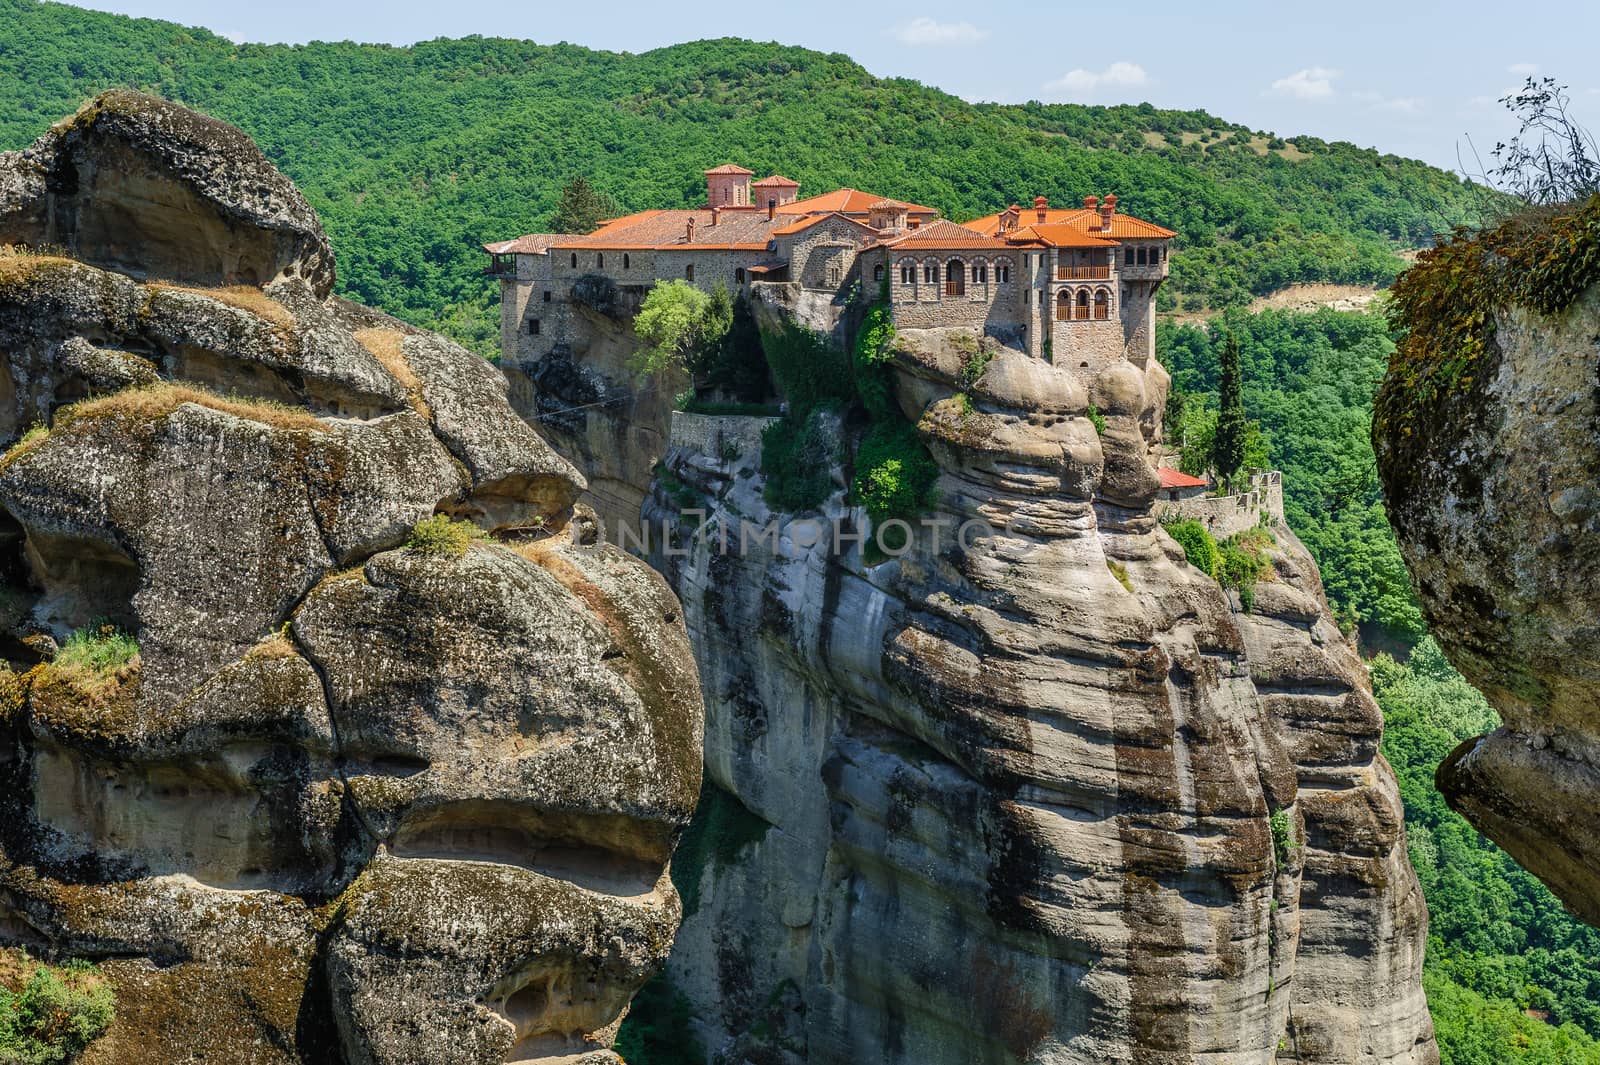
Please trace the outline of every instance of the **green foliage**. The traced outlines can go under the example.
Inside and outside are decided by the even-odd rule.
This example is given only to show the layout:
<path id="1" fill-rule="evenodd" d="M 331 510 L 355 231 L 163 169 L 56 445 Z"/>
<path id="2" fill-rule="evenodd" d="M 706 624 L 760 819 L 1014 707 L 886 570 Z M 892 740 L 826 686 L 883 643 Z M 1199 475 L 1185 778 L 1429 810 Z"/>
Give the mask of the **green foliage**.
<path id="1" fill-rule="evenodd" d="M 1086 415 L 1098 435 L 1103 437 L 1107 428 L 1107 423 L 1104 415 L 1100 413 L 1095 405 L 1092 404 L 1087 407 Z"/>
<path id="2" fill-rule="evenodd" d="M 140 648 L 137 639 L 109 622 L 101 621 L 71 632 L 51 663 L 58 669 L 78 671 L 97 677 L 107 677 L 133 662 L 139 654 Z"/>
<path id="3" fill-rule="evenodd" d="M 681 897 L 686 918 L 698 911 L 701 883 L 707 870 L 734 863 L 743 849 L 762 840 L 771 826 L 746 808 L 735 796 L 708 778 L 704 781 L 696 811 L 674 854 L 670 871 L 673 883 Z"/>
<path id="4" fill-rule="evenodd" d="M 644 984 L 634 997 L 627 1016 L 618 1032 L 614 1050 L 630 1065 L 703 1065 L 708 1055 L 690 1026 L 692 1013 L 689 1001 L 670 981 L 666 973 L 661 973 Z"/>
<path id="5" fill-rule="evenodd" d="M 888 366 L 892 360 L 896 335 L 892 322 L 892 316 L 887 300 L 878 300 L 867 310 L 857 333 L 854 350 L 854 368 L 858 393 L 870 416 L 875 419 L 887 419 L 900 415 L 893 398 Z"/>
<path id="6" fill-rule="evenodd" d="M 481 528 L 468 521 L 454 519 L 442 514 L 435 514 L 416 524 L 407 539 L 405 546 L 407 550 L 423 555 L 456 559 L 462 558 L 474 543 L 487 540 L 488 536 Z"/>
<path id="7" fill-rule="evenodd" d="M 856 398 L 848 357 L 828 342 L 827 338 L 800 324 L 787 320 L 775 329 L 762 329 L 760 333 L 761 345 L 774 382 L 795 416 L 803 416 L 820 404 L 848 403 Z"/>
<path id="8" fill-rule="evenodd" d="M 619 216 L 622 212 L 610 197 L 594 189 L 584 177 L 578 175 L 565 184 L 548 225 L 548 232 L 571 234 L 587 234 L 596 229 L 602 221 Z"/>
<path id="9" fill-rule="evenodd" d="M 852 490 L 853 499 L 866 508 L 875 523 L 893 518 L 913 519 L 935 501 L 938 469 L 913 426 L 899 418 L 878 420 L 871 425 L 857 452 Z"/>
<path id="10" fill-rule="evenodd" d="M 1266 311 L 1256 314 L 1230 313 L 1207 329 L 1190 326 L 1157 325 L 1158 354 L 1185 395 L 1183 425 L 1168 435 L 1175 440 L 1188 431 L 1191 445 L 1183 450 L 1185 471 L 1192 472 L 1190 455 L 1203 447 L 1207 423 L 1214 425 L 1223 330 L 1233 332 L 1240 344 L 1242 393 L 1245 404 L 1261 425 L 1258 443 L 1247 447 L 1247 464 L 1281 469 L 1287 522 L 1317 560 L 1330 601 L 1341 620 L 1376 627 L 1405 642 L 1420 639 L 1424 631 L 1421 614 L 1385 514 L 1371 447 L 1371 400 L 1393 348 L 1386 325 L 1378 315 L 1321 310 L 1313 313 Z M 1265 454 L 1253 458 L 1253 446 Z"/>
<path id="11" fill-rule="evenodd" d="M 1119 583 L 1129 592 L 1134 591 L 1125 564 L 1109 558 L 1106 560 L 1108 569 Z"/>
<path id="12" fill-rule="evenodd" d="M 1459 229 L 1450 239 L 1423 253 L 1392 289 L 1388 317 L 1399 338 L 1384 384 L 1375 404 L 1376 432 L 1390 442 L 1393 475 L 1404 482 L 1414 465 L 1413 451 L 1436 444 L 1440 431 L 1460 421 L 1452 402 L 1484 383 L 1498 363 L 1493 342 L 1495 311 L 1516 305 L 1547 315 L 1559 314 L 1600 277 L 1600 193 L 1558 208 L 1527 210 L 1483 232 Z"/>
<path id="13" fill-rule="evenodd" d="M 1497 717 L 1482 696 L 1454 670 L 1431 638 L 1424 638 L 1403 664 L 1382 653 L 1370 662 L 1374 691 L 1384 715 L 1383 753 L 1394 768 L 1405 809 L 1410 856 L 1430 908 L 1430 929 L 1425 978 L 1445 1065 L 1481 1065 L 1534 1062 L 1600 1062 L 1591 1037 L 1600 1034 L 1600 932 L 1573 919 L 1546 887 L 1448 807 L 1432 781 L 1437 766 L 1459 742 L 1499 726 Z M 1550 1025 L 1521 1015 L 1528 1008 L 1548 1014 Z"/>
<path id="14" fill-rule="evenodd" d="M 641 375 L 658 374 L 675 365 L 692 373 L 711 361 L 732 325 L 733 307 L 726 288 L 721 286 L 713 293 L 707 293 L 685 280 L 676 279 L 656 284 L 646 296 L 634 320 L 634 332 L 644 346 L 631 362 L 631 368 Z"/>
<path id="15" fill-rule="evenodd" d="M 24 0 L 0 0 L 0 150 L 24 147 L 94 91 L 116 85 L 142 86 L 240 125 L 299 184 L 322 217 L 338 257 L 340 293 L 426 327 L 450 326 L 464 306 L 492 311 L 499 287 L 481 275 L 481 242 L 541 229 L 574 173 L 612 194 L 626 210 L 704 203 L 703 169 L 711 160 L 736 159 L 760 171 L 782 171 L 815 192 L 848 185 L 934 206 L 955 218 L 973 217 L 1040 194 L 1070 204 L 1087 192 L 1117 191 L 1128 210 L 1180 231 L 1168 289 L 1200 306 L 1230 307 L 1292 281 L 1385 282 L 1401 267 L 1394 246 L 1416 246 L 1472 217 L 1473 201 L 1464 184 L 1441 170 L 1347 144 L 1296 138 L 1296 153 L 1267 151 L 1251 130 L 1202 112 L 1126 106 L 972 104 L 910 80 L 876 78 L 845 56 L 730 39 L 700 41 L 632 55 L 500 39 L 432 40 L 404 48 L 325 41 L 299 45 L 235 44 L 204 30 Z M 1229 134 L 1207 144 L 1182 144 L 1181 132 Z M 467 338 L 487 354 L 495 337 L 480 331 Z"/>
<path id="16" fill-rule="evenodd" d="M 982 376 L 993 357 L 993 351 L 980 346 L 965 356 L 962 363 L 961 378 L 964 384 L 969 388 L 975 385 Z"/>
<path id="17" fill-rule="evenodd" d="M 1219 553 L 1217 543 L 1208 530 L 1194 519 L 1163 524 L 1166 532 L 1183 547 L 1189 563 L 1208 575 L 1215 575 L 1219 564 Z"/>
<path id="18" fill-rule="evenodd" d="M 1224 587 L 1234 588 L 1239 592 L 1241 604 L 1247 613 L 1253 610 L 1254 587 L 1257 581 L 1269 571 L 1270 564 L 1263 551 L 1274 544 L 1271 534 L 1264 528 L 1255 528 L 1239 533 L 1217 544 L 1217 567 L 1213 575 Z"/>
<path id="19" fill-rule="evenodd" d="M 730 321 L 718 342 L 707 346 L 699 357 L 692 359 L 690 366 L 698 381 L 707 387 L 734 395 L 743 404 L 757 404 L 772 393 L 772 384 L 758 329 L 747 301 L 742 297 L 731 301 L 725 287 L 719 284 L 712 292 L 713 316 L 719 321 L 726 317 Z"/>
<path id="20" fill-rule="evenodd" d="M 1218 412 L 1212 439 L 1211 464 L 1222 484 L 1231 487 L 1245 462 L 1247 423 L 1243 404 L 1238 339 L 1231 331 L 1226 334 L 1219 362 Z"/>
<path id="21" fill-rule="evenodd" d="M 93 966 L 79 962 L 60 968 L 37 964 L 18 990 L 0 986 L 0 1060 L 11 1065 L 62 1065 L 73 1060 L 111 1024 L 115 1008 L 115 994 Z M 7 969 L 16 962 L 16 956 L 7 951 Z M 29 960 L 24 953 L 19 958 L 24 972 Z"/>
<path id="22" fill-rule="evenodd" d="M 834 488 L 830 470 L 836 458 L 834 448 L 824 425 L 825 408 L 815 407 L 802 417 L 793 412 L 765 428 L 762 435 L 762 471 L 765 477 L 764 495 L 769 505 L 778 510 L 797 513 L 817 508 L 828 498 Z"/>
<path id="23" fill-rule="evenodd" d="M 1294 841 L 1292 830 L 1286 811 L 1279 809 L 1272 812 L 1269 817 L 1269 826 L 1273 842 L 1275 859 L 1280 867 L 1288 863 L 1297 845 Z"/>

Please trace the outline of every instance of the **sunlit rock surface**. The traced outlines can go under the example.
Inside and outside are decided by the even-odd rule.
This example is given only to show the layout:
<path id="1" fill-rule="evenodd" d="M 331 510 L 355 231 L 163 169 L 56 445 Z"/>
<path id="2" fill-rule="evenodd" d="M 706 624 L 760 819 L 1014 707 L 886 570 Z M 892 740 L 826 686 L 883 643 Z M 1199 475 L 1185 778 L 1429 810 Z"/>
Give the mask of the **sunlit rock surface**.
<path id="1" fill-rule="evenodd" d="M 665 867 L 699 790 L 701 709 L 694 665 L 676 598 L 648 567 L 595 540 L 592 520 L 573 507 L 584 480 L 511 411 L 500 373 L 453 343 L 329 296 L 334 265 L 319 223 L 304 200 L 239 131 L 159 100 L 118 92 L 96 99 L 26 152 L 0 157 L 0 242 L 28 245 L 0 257 L 0 426 L 12 444 L 0 461 L 0 576 L 5 577 L 3 646 L 14 670 L 0 676 L 0 941 L 98 961 L 118 995 L 117 1020 L 83 1059 L 88 1065 L 164 1065 L 181 1059 L 271 1065 L 494 1065 L 506 1061 L 616 1062 L 608 1046 L 635 990 L 664 962 L 681 909 Z M 98 672 L 51 663 L 50 652 L 76 631 L 111 626 L 138 636 L 139 657 Z M 403 547 L 416 522 L 438 512 L 467 519 L 506 538 L 435 556 Z"/>
<path id="2" fill-rule="evenodd" d="M 899 399 L 940 463 L 939 544 L 923 529 L 909 555 L 871 565 L 854 546 L 837 556 L 803 519 L 771 513 L 762 499 L 758 456 L 674 451 L 645 511 L 657 535 L 688 500 L 712 514 L 707 535 L 681 555 L 693 518 L 670 553 L 657 541 L 653 557 L 682 599 L 706 694 L 708 795 L 690 842 L 701 861 L 668 972 L 701 1017 L 700 1036 L 726 1062 L 1010 1063 L 1430 1063 L 1439 1060 L 1419 979 L 1426 934 L 1425 905 L 1407 859 L 1396 782 L 1378 751 L 1381 720 L 1356 653 L 1332 621 L 1313 561 L 1287 528 L 1275 528 L 1270 577 L 1256 585 L 1254 613 L 1192 566 L 1150 515 L 1158 480 L 1146 456 L 1168 386 L 1160 367 L 1114 366 L 1087 389 L 1063 369 L 1000 349 L 974 385 L 960 379 L 972 339 L 901 332 L 896 364 Z M 816 519 L 862 531 L 840 491 Z M 772 520 L 782 527 L 776 542 L 738 535 Z M 1103 437 L 1085 415 L 1091 401 L 1107 419 Z M 975 518 L 984 522 L 962 546 L 955 528 Z"/>

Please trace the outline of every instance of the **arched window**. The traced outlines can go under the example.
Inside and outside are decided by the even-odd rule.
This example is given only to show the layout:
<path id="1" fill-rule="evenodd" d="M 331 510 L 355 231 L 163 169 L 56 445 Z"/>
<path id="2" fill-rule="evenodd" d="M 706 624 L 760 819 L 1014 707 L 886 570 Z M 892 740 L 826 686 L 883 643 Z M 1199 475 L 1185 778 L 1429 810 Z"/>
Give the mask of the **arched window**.
<path id="1" fill-rule="evenodd" d="M 982 284 L 986 284 L 988 279 L 988 268 L 987 263 L 980 261 L 973 265 L 972 270 L 972 279 L 974 283 Z"/>
<path id="2" fill-rule="evenodd" d="M 836 287 L 842 282 L 841 265 L 837 262 L 830 262 L 827 268 L 827 283 L 829 286 Z"/>
<path id="3" fill-rule="evenodd" d="M 960 296 L 965 294 L 965 281 L 966 273 L 964 263 L 958 259 L 951 259 L 946 265 L 945 296 Z"/>
<path id="4" fill-rule="evenodd" d="M 935 284 L 939 282 L 939 268 L 937 263 L 933 262 L 925 262 L 923 268 L 923 279 L 924 283 Z"/>
<path id="5" fill-rule="evenodd" d="M 604 257 L 603 253 L 597 253 L 596 258 L 596 268 L 604 268 Z"/>
<path id="6" fill-rule="evenodd" d="M 910 285 L 914 284 L 915 278 L 915 263 L 908 261 L 903 261 L 900 265 L 900 283 L 903 285 Z"/>
<path id="7" fill-rule="evenodd" d="M 1072 314 L 1071 293 L 1065 289 L 1058 293 L 1057 299 L 1056 320 L 1061 321 L 1071 321 Z"/>
<path id="8" fill-rule="evenodd" d="M 1106 289 L 1098 289 L 1094 298 L 1094 319 L 1099 320 L 1106 320 L 1109 315 L 1109 296 Z"/>
<path id="9" fill-rule="evenodd" d="M 625 270 L 631 268 L 631 256 L 626 252 L 623 257 L 623 266 Z"/>
<path id="10" fill-rule="evenodd" d="M 880 263 L 875 265 L 873 271 L 873 280 L 880 283 L 884 278 L 885 269 L 884 265 Z"/>
<path id="11" fill-rule="evenodd" d="M 1134 265 L 1134 250 L 1132 246 L 1125 247 L 1124 265 L 1129 266 Z"/>
<path id="12" fill-rule="evenodd" d="M 1009 259 L 1002 258 L 996 261 L 996 281 L 1007 285 L 1010 281 L 1010 264 Z"/>
<path id="13" fill-rule="evenodd" d="M 1087 289 L 1081 289 L 1077 291 L 1076 301 L 1077 311 L 1076 318 L 1080 320 L 1087 320 L 1089 317 L 1089 295 Z"/>
<path id="14" fill-rule="evenodd" d="M 1147 250 L 1144 246 L 1140 246 L 1137 250 L 1137 256 L 1136 261 L 1138 265 L 1147 265 Z"/>
<path id="15" fill-rule="evenodd" d="M 745 280 L 745 269 L 741 267 L 735 269 L 735 273 L 734 275 L 736 284 L 743 284 Z"/>
<path id="16" fill-rule="evenodd" d="M 693 263 L 685 265 L 684 274 L 685 279 L 692 282 L 695 276 L 695 269 Z"/>
<path id="17" fill-rule="evenodd" d="M 570 255 L 570 264 L 572 268 L 577 268 L 577 256 L 575 252 Z"/>

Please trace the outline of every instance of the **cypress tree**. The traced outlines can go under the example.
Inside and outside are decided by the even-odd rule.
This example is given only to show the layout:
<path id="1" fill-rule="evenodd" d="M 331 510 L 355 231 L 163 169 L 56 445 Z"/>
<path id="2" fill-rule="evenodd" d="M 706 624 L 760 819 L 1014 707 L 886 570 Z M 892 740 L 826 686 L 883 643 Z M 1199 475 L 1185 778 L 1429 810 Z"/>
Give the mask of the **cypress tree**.
<path id="1" fill-rule="evenodd" d="M 1220 408 L 1213 441 L 1211 458 L 1213 467 L 1222 485 L 1230 485 L 1244 464 L 1248 425 L 1242 401 L 1239 349 L 1237 337 L 1231 331 L 1227 334 L 1220 362 L 1219 399 Z"/>
<path id="2" fill-rule="evenodd" d="M 585 234 L 592 232 L 606 219 L 616 217 L 619 213 L 619 208 L 611 198 L 593 188 L 581 175 L 570 180 L 564 187 L 551 221 L 551 231 L 556 233 Z"/>

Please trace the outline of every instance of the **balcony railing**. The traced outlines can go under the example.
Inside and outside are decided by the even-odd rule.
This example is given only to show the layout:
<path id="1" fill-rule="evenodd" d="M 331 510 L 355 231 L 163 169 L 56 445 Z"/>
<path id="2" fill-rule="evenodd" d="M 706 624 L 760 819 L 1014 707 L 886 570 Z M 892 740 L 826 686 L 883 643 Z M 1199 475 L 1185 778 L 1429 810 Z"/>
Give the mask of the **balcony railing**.
<path id="1" fill-rule="evenodd" d="M 516 264 L 514 255 L 492 255 L 490 265 L 481 271 L 482 276 L 493 278 L 512 279 L 516 277 Z"/>
<path id="2" fill-rule="evenodd" d="M 1088 266 L 1074 265 L 1057 265 L 1056 270 L 1056 280 L 1062 281 L 1073 280 L 1108 280 L 1111 275 L 1111 267 L 1107 265 L 1092 265 Z"/>
<path id="3" fill-rule="evenodd" d="M 963 281 L 955 280 L 947 280 L 944 284 L 944 295 L 951 297 L 958 297 L 965 295 L 965 285 Z"/>

